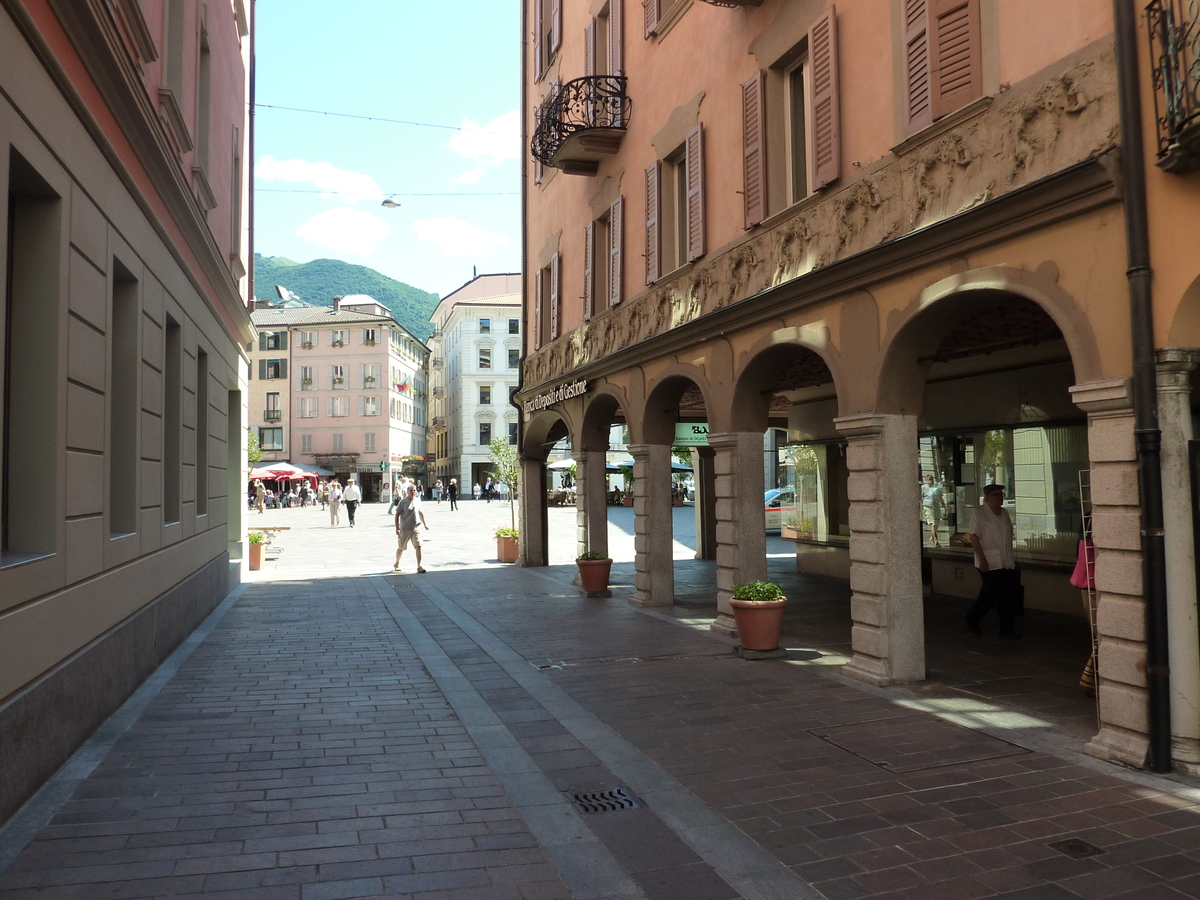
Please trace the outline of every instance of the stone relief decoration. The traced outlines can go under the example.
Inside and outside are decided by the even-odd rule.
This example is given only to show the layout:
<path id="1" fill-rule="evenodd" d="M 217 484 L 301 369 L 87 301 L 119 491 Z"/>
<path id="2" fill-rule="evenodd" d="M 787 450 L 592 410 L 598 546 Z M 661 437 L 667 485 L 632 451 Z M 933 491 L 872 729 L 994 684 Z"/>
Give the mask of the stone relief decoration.
<path id="1" fill-rule="evenodd" d="M 1079 63 L 1023 95 L 1007 97 L 1005 85 L 987 109 L 957 127 L 906 150 L 889 164 L 840 189 L 836 184 L 825 199 L 717 257 L 703 259 L 671 281 L 659 284 L 639 297 L 600 314 L 527 359 L 525 383 L 533 386 L 685 323 L 842 259 L 982 204 L 1010 190 L 1032 182 L 1117 146 L 1119 133 L 1114 56 L 1110 46 L 1093 59 Z"/>

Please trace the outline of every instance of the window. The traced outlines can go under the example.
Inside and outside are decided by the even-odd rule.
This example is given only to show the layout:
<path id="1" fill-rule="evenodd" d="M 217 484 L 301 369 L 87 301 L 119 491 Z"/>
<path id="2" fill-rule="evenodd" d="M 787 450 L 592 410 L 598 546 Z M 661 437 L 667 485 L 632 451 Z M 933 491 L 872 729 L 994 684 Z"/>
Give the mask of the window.
<path id="1" fill-rule="evenodd" d="M 490 444 L 491 438 L 492 424 L 489 422 L 483 422 L 479 424 L 479 445 L 486 446 Z"/>
<path id="2" fill-rule="evenodd" d="M 479 332 L 485 334 L 490 333 L 490 318 L 480 318 L 479 323 Z"/>
<path id="3" fill-rule="evenodd" d="M 138 511 L 137 478 L 140 459 L 138 452 L 138 420 L 139 416 L 138 387 L 140 363 L 140 324 L 142 319 L 138 281 L 123 264 L 114 258 L 112 264 L 111 384 L 110 388 L 109 504 L 110 533 L 113 537 L 136 532 Z"/>
<path id="4" fill-rule="evenodd" d="M 376 416 L 380 414 L 381 404 L 380 397 L 376 396 L 365 397 L 359 396 L 359 415 L 364 416 Z"/>
<path id="5" fill-rule="evenodd" d="M 180 522 L 181 483 L 180 478 L 182 460 L 181 456 L 182 392 L 182 328 L 175 319 L 166 315 L 166 345 L 164 415 L 164 503 L 163 516 L 166 523 Z"/>
<path id="6" fill-rule="evenodd" d="M 259 347 L 260 351 L 273 351 L 286 350 L 288 343 L 288 333 L 284 331 L 282 332 L 263 332 L 259 334 Z"/>
<path id="7" fill-rule="evenodd" d="M 328 397 L 328 415 L 331 417 L 343 417 L 349 415 L 349 397 Z"/>
<path id="8" fill-rule="evenodd" d="M 508 333 L 514 335 L 520 333 L 520 320 L 516 318 L 510 318 L 508 321 Z"/>
<path id="9" fill-rule="evenodd" d="M 301 454 L 312 454 L 313 451 L 312 434 L 301 435 Z"/>
<path id="10" fill-rule="evenodd" d="M 514 422 L 508 422 L 508 443 L 515 446 L 517 444 L 518 436 L 518 423 Z"/>
<path id="11" fill-rule="evenodd" d="M 342 347 L 349 343 L 349 334 L 348 330 L 340 330 L 334 329 L 330 331 L 331 341 L 331 346 L 336 347 Z"/>
<path id="12" fill-rule="evenodd" d="M 319 331 L 305 331 L 301 333 L 301 346 L 305 349 L 312 349 L 319 346 Z"/>
<path id="13" fill-rule="evenodd" d="M 380 385 L 382 374 L 382 364 L 360 364 L 359 371 L 360 384 L 365 389 L 376 388 Z"/>
<path id="14" fill-rule="evenodd" d="M 535 329 L 534 339 L 535 349 L 558 336 L 560 305 L 559 272 L 561 263 L 560 254 L 556 253 L 552 256 L 550 265 L 539 270 L 534 277 L 535 295 L 534 325 Z"/>
<path id="15" fill-rule="evenodd" d="M 491 348 L 482 348 L 479 350 L 478 361 L 478 365 L 481 370 L 491 368 Z"/>
<path id="16" fill-rule="evenodd" d="M 703 255 L 705 251 L 703 151 L 703 126 L 698 124 L 689 134 L 683 145 L 663 160 L 654 162 L 646 171 L 646 284 L 652 284 L 665 274 Z"/>
<path id="17" fill-rule="evenodd" d="M 269 380 L 282 379 L 287 377 L 287 359 L 259 359 L 259 378 L 262 380 Z"/>
<path id="18" fill-rule="evenodd" d="M 979 0 L 907 0 L 905 7 L 902 55 L 906 134 L 911 135 L 944 116 L 982 96 L 982 74 Z"/>
<path id="19" fill-rule="evenodd" d="M 374 453 L 376 449 L 376 435 L 373 433 L 366 433 L 364 436 L 364 452 L 370 453 Z"/>
<path id="20" fill-rule="evenodd" d="M 661 35 L 686 9 L 683 0 L 643 0 L 644 12 L 644 32 L 647 40 L 653 35 Z"/>
<path id="21" fill-rule="evenodd" d="M 264 451 L 283 451 L 283 429 L 280 427 L 264 427 L 259 429 L 260 448 Z"/>
<path id="22" fill-rule="evenodd" d="M 316 390 L 316 366 L 300 366 L 300 391 L 309 391 Z"/>
<path id="23" fill-rule="evenodd" d="M 209 412 L 209 373 L 208 356 L 206 352 L 198 349 L 196 363 L 196 411 L 195 434 L 195 484 L 196 516 L 207 515 L 208 496 Z"/>
<path id="24" fill-rule="evenodd" d="M 335 390 L 347 390 L 349 386 L 346 381 L 346 374 L 345 367 L 340 365 L 329 366 L 330 382 L 330 389 Z"/>
<path id="25" fill-rule="evenodd" d="M 299 418 L 315 418 L 318 413 L 318 398 L 314 397 L 298 397 L 297 414 Z"/>
<path id="26" fill-rule="evenodd" d="M 621 299 L 623 266 L 621 254 L 622 250 L 623 199 L 618 197 L 603 216 L 585 227 L 585 253 L 584 318 L 588 319 L 597 312 L 617 305 Z"/>
<path id="27" fill-rule="evenodd" d="M 338 453 L 344 452 L 344 434 L 336 433 L 332 435 L 332 448 L 333 452 Z"/>
<path id="28" fill-rule="evenodd" d="M 279 421 L 281 418 L 280 401 L 280 393 L 276 392 L 270 392 L 266 394 L 265 400 L 264 421 Z"/>
<path id="29" fill-rule="evenodd" d="M 561 45 L 562 37 L 563 0 L 533 0 L 533 29 L 534 33 L 532 49 L 533 57 L 534 81 L 540 81 L 554 60 Z"/>
<path id="30" fill-rule="evenodd" d="M 376 344 L 378 339 L 378 330 L 374 328 L 362 328 L 361 342 L 366 345 L 372 346 Z"/>
<path id="31" fill-rule="evenodd" d="M 491 386 L 480 385 L 479 388 L 479 405 L 491 405 L 492 399 L 492 391 Z"/>
<path id="32" fill-rule="evenodd" d="M 508 351 L 508 369 L 515 369 L 519 367 L 520 359 L 520 350 L 515 348 L 510 348 Z"/>

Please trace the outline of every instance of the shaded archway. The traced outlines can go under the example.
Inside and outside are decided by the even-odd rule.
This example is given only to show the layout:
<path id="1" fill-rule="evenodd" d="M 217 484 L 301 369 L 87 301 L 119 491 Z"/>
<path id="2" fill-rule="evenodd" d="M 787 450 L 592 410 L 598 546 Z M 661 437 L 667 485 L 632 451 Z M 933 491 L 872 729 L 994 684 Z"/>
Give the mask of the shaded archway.
<path id="1" fill-rule="evenodd" d="M 578 446 L 574 455 L 577 466 L 577 518 L 580 553 L 587 551 L 609 555 L 609 508 L 614 505 L 624 509 L 627 485 L 618 471 L 611 493 L 609 489 L 610 469 L 620 457 L 615 451 L 622 451 L 633 441 L 623 392 L 611 385 L 602 385 L 593 389 L 582 416 Z"/>
<path id="2" fill-rule="evenodd" d="M 572 430 L 564 412 L 553 407 L 537 413 L 526 422 L 520 449 L 521 483 L 520 510 L 520 564 L 526 566 L 546 566 L 549 561 L 549 530 L 546 462 L 550 450 L 560 441 L 571 436 Z"/>

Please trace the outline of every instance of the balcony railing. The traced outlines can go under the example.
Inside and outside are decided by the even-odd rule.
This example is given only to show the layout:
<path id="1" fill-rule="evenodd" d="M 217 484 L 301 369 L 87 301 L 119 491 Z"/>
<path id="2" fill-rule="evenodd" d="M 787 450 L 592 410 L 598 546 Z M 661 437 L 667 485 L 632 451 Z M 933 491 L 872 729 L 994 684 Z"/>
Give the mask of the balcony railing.
<path id="1" fill-rule="evenodd" d="M 264 411 L 264 420 L 269 422 L 272 421 L 279 421 L 281 418 L 281 410 L 277 409 L 268 409 Z"/>
<path id="2" fill-rule="evenodd" d="M 1157 126 L 1158 156 L 1157 165 L 1168 172 L 1183 173 L 1200 168 L 1200 2 L 1196 0 L 1154 0 L 1146 7 Z"/>
<path id="3" fill-rule="evenodd" d="M 444 359 L 441 357 L 432 357 L 431 361 L 434 368 L 442 368 L 444 365 Z"/>
<path id="4" fill-rule="evenodd" d="M 558 168 L 569 174 L 595 174 L 604 155 L 617 153 L 628 124 L 632 103 L 626 92 L 627 79 L 623 76 L 597 75 L 574 79 L 566 83 L 542 107 L 531 144 L 531 154 L 546 166 Z"/>
<path id="5" fill-rule="evenodd" d="M 434 416 L 431 421 L 432 427 L 436 429 L 439 428 L 444 428 L 446 425 L 446 421 L 445 417 L 439 416 Z"/>
<path id="6" fill-rule="evenodd" d="M 444 394 L 444 388 L 440 387 L 433 387 L 432 390 L 432 396 L 436 398 L 441 398 Z"/>

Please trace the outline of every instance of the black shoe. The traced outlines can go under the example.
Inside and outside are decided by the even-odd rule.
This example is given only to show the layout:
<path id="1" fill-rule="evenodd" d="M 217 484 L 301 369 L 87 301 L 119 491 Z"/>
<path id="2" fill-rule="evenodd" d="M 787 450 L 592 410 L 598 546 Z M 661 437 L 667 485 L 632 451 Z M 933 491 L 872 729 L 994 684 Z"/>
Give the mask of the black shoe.
<path id="1" fill-rule="evenodd" d="M 969 619 L 965 619 L 966 626 L 970 632 L 977 635 L 981 635 L 983 632 L 979 623 Z"/>

